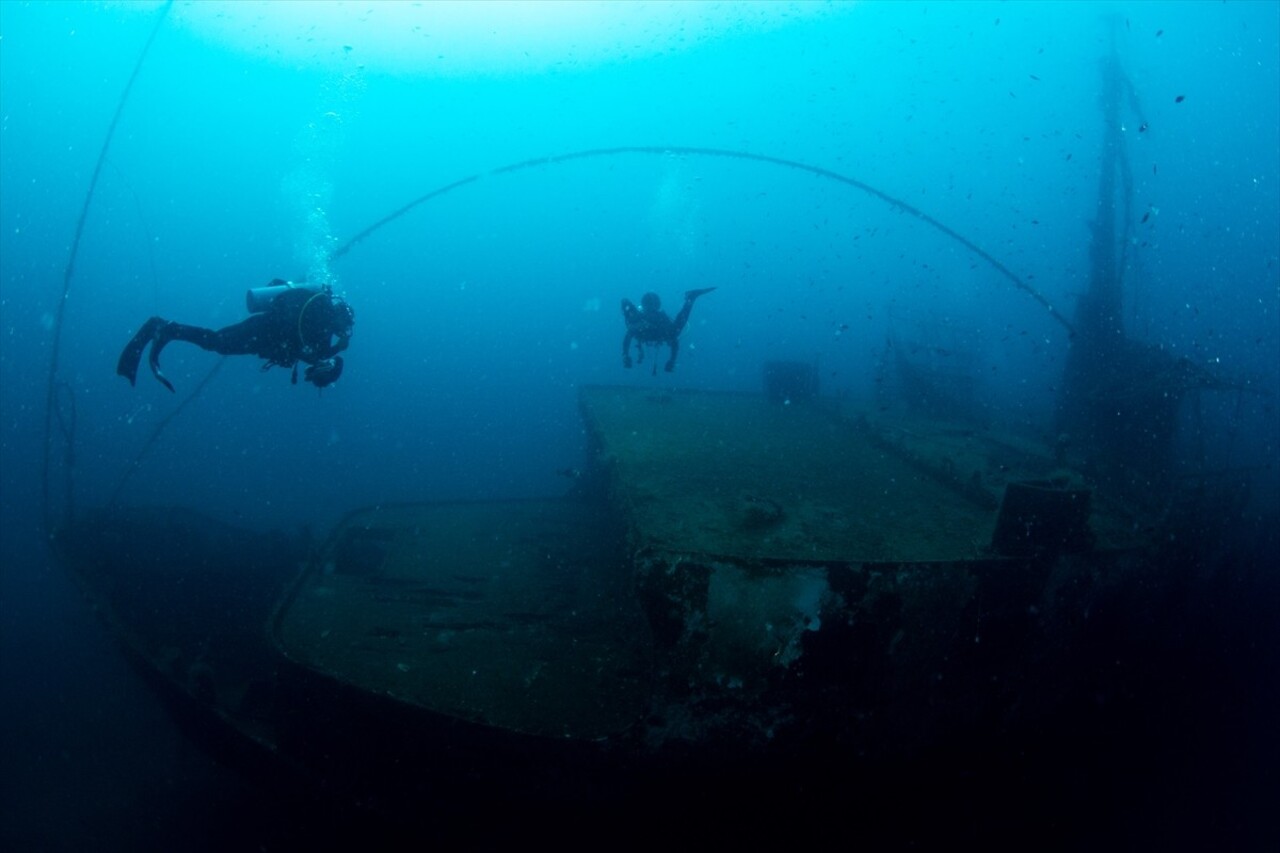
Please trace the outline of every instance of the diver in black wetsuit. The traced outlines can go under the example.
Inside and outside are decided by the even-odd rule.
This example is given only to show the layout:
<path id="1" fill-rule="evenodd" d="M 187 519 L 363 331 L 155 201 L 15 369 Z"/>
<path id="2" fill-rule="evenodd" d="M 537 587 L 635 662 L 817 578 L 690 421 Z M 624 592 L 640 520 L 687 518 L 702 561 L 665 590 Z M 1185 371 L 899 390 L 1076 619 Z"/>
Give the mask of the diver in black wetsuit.
<path id="1" fill-rule="evenodd" d="M 686 291 L 683 305 L 673 321 L 662 309 L 660 299 L 655 293 L 650 292 L 642 295 L 640 308 L 624 297 L 621 307 L 626 326 L 626 332 L 622 344 L 624 368 L 632 367 L 630 350 L 633 340 L 637 345 L 637 362 L 643 362 L 645 345 L 658 346 L 665 343 L 670 347 L 670 356 L 664 368 L 667 373 L 673 371 L 679 349 L 679 336 L 686 324 L 696 298 L 717 289 L 712 287 Z"/>
<path id="2" fill-rule="evenodd" d="M 251 316 L 241 322 L 216 330 L 182 324 L 153 317 L 146 322 L 120 354 L 116 372 L 134 384 L 142 352 L 150 344 L 149 364 L 155 377 L 172 392 L 174 387 L 160 370 L 159 357 L 165 346 L 173 340 L 190 342 L 206 350 L 225 355 L 255 354 L 266 360 L 262 370 L 275 366 L 293 368 L 292 380 L 296 385 L 298 361 L 307 363 L 304 379 L 322 389 L 338 379 L 343 369 L 343 359 L 337 355 L 348 347 L 354 321 L 354 312 L 344 300 L 334 295 L 328 286 L 293 284 L 276 278 L 268 286 L 248 291 L 247 301 Z"/>

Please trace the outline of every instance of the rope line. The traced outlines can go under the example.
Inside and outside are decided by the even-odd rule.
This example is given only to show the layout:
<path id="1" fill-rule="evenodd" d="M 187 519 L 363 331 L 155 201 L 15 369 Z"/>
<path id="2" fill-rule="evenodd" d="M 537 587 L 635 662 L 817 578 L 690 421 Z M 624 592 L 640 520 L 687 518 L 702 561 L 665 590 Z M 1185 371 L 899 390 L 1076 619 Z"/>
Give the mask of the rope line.
<path id="1" fill-rule="evenodd" d="M 130 466 L 121 477 L 108 502 L 108 506 L 116 505 L 126 484 L 138 469 L 145 457 L 171 422 L 189 405 L 194 401 L 197 397 L 214 378 L 225 363 L 226 357 L 219 359 L 188 396 L 156 425 L 147 440 L 131 462 Z"/>
<path id="2" fill-rule="evenodd" d="M 528 159 L 481 172 L 432 190 L 400 207 L 359 232 L 330 254 L 329 261 L 335 261 L 372 234 L 425 202 L 485 178 L 577 160 L 630 154 L 700 156 L 736 159 L 764 163 L 802 171 L 847 185 L 866 193 L 924 222 L 959 243 L 989 264 L 1016 287 L 1037 301 L 1074 338 L 1074 327 L 1053 305 L 1049 300 L 992 255 L 971 240 L 944 223 L 907 202 L 860 180 L 821 167 L 790 159 L 730 149 L 680 146 L 619 146 L 586 150 Z"/>
<path id="3" fill-rule="evenodd" d="M 61 339 L 68 296 L 84 227 L 111 141 L 128 98 L 155 39 L 172 6 L 172 0 L 168 0 L 162 8 L 138 57 L 113 114 L 95 164 L 82 208 L 76 223 L 55 315 L 46 398 L 42 479 L 42 514 L 45 532 L 53 530 L 51 483 L 55 412 L 57 408 L 58 374 Z M 71 447 L 75 437 L 69 433 L 64 435 L 68 465 L 73 458 Z M 69 520 L 72 495 L 64 495 L 64 523 Z"/>

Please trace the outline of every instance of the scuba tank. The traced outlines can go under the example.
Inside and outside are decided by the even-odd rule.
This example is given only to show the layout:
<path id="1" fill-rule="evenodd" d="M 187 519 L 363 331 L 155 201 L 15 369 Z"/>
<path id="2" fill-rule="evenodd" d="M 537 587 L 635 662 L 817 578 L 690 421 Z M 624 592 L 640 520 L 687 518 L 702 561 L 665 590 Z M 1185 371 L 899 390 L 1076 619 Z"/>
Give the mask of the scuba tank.
<path id="1" fill-rule="evenodd" d="M 267 311 L 277 297 L 289 290 L 302 290 L 315 294 L 321 293 L 322 288 L 317 285 L 290 282 L 275 278 L 271 283 L 265 286 L 246 290 L 246 302 L 247 310 L 251 313 L 261 313 Z"/>

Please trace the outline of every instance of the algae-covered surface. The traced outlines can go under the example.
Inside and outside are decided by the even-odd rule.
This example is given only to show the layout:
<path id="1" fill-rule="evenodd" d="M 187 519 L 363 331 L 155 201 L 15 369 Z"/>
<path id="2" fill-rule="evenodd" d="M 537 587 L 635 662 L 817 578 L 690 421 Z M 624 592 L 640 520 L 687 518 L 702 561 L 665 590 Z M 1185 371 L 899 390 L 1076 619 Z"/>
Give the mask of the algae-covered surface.
<path id="1" fill-rule="evenodd" d="M 797 565 L 956 565 L 1000 558 L 990 549 L 1004 486 L 1014 480 L 1075 478 L 1052 452 L 1024 439 L 944 422 L 866 417 L 822 402 L 787 405 L 757 395 L 585 387 L 579 396 L 588 437 L 588 466 L 575 499 L 375 507 L 352 514 L 339 525 L 322 555 L 281 607 L 273 624 L 277 645 L 291 660 L 362 690 L 389 696 L 450 716 L 531 734 L 589 739 L 621 734 L 646 716 L 656 677 L 653 617 L 677 639 L 692 620 L 718 651 L 732 625 L 793 627 L 797 636 L 820 625 L 826 575 L 810 577 Z M 732 646 L 751 649 L 765 641 L 770 667 L 789 642 L 772 635 Z M 765 584 L 755 569 L 764 561 L 792 573 Z M 1121 523 L 1095 507 L 1090 527 L 1110 531 Z M 712 568 L 710 575 L 679 571 L 686 559 Z M 705 607 L 711 623 L 696 622 Z"/>
<path id="2" fill-rule="evenodd" d="M 362 689 L 392 696 L 442 713 L 513 730 L 559 737 L 594 738 L 616 733 L 637 720 L 648 697 L 649 647 L 647 628 L 629 586 L 616 535 L 605 522 L 580 503 L 565 500 L 396 506 L 369 509 L 349 517 L 339 526 L 323 559 L 303 580 L 275 623 L 276 641 L 291 659 Z"/>
<path id="3" fill-rule="evenodd" d="M 596 441 L 599 458 L 642 545 L 685 552 L 755 559 L 866 561 L 924 561 L 972 559 L 989 544 L 996 519 L 996 502 L 989 496 L 986 504 L 966 493 L 963 477 L 949 485 L 890 448 L 865 426 L 820 405 L 783 405 L 756 395 L 646 392 L 638 389 L 601 387 L 582 389 L 583 413 Z"/>

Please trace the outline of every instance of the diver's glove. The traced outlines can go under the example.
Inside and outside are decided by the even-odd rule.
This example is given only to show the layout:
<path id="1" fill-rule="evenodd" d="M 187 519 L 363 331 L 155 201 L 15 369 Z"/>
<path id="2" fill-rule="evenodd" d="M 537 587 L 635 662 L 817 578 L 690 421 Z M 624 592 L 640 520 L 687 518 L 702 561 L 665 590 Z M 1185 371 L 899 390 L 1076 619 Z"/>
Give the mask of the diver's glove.
<path id="1" fill-rule="evenodd" d="M 343 360 L 339 355 L 329 359 L 325 359 L 308 366 L 304 374 L 304 379 L 319 388 L 323 388 L 336 382 L 342 373 L 344 364 Z"/>

